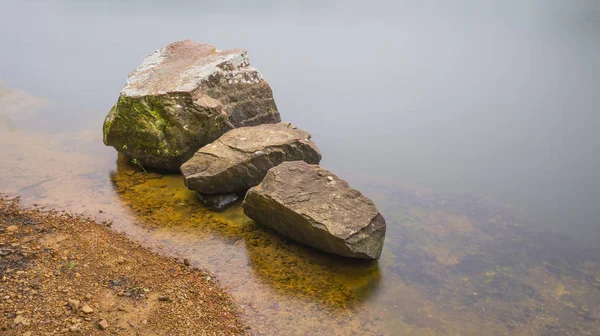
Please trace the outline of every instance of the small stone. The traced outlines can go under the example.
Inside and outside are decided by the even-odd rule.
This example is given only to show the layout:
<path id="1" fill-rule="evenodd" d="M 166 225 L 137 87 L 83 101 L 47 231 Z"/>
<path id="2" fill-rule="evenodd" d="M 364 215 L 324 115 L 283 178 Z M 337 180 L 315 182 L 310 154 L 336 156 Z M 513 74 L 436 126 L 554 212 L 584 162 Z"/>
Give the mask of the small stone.
<path id="1" fill-rule="evenodd" d="M 92 295 L 88 293 L 85 295 L 85 299 L 87 300 L 91 300 L 92 299 Z"/>
<path id="2" fill-rule="evenodd" d="M 87 304 L 85 305 L 81 308 L 82 312 L 86 314 L 89 314 L 95 311 Z"/>
<path id="3" fill-rule="evenodd" d="M 160 301 L 166 302 L 170 301 L 170 298 L 167 296 L 161 296 L 157 299 Z"/>
<path id="4" fill-rule="evenodd" d="M 334 180 L 332 176 L 327 176 L 327 180 L 332 181 Z"/>
<path id="5" fill-rule="evenodd" d="M 9 226 L 5 229 L 9 232 L 14 232 L 18 231 L 18 226 L 14 225 L 10 225 L 12 226 Z"/>
<path id="6" fill-rule="evenodd" d="M 108 321 L 107 323 L 106 319 L 101 319 L 97 324 L 100 329 L 102 330 L 106 330 L 109 326 Z"/>
<path id="7" fill-rule="evenodd" d="M 77 323 L 72 325 L 69 327 L 69 330 L 74 332 L 78 330 L 80 325 L 81 324 Z"/>
<path id="8" fill-rule="evenodd" d="M 190 266 L 190 262 L 189 259 L 185 258 L 184 261 L 183 260 L 185 266 Z"/>
<path id="9" fill-rule="evenodd" d="M 73 311 L 76 312 L 77 312 L 81 301 L 73 299 L 69 299 L 68 302 L 68 304 Z"/>
<path id="10" fill-rule="evenodd" d="M 28 331 L 24 333 L 23 332 L 22 336 L 32 336 L 32 332 L 30 331 Z"/>
<path id="11" fill-rule="evenodd" d="M 27 320 L 22 315 L 18 315 L 14 320 L 14 323 L 15 325 L 24 324 L 24 326 Z"/>
<path id="12" fill-rule="evenodd" d="M 222 211 L 226 209 L 238 200 L 239 196 L 235 193 L 215 194 L 207 194 L 197 193 L 198 198 L 204 205 L 213 210 L 218 211 Z"/>

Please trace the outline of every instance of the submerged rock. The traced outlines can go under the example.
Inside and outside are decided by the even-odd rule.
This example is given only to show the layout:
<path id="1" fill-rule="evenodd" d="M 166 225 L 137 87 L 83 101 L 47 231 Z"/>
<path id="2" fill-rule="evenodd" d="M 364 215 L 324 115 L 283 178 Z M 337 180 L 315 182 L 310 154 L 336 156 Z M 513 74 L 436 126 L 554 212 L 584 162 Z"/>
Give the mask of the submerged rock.
<path id="1" fill-rule="evenodd" d="M 303 160 L 309 163 L 319 163 L 321 159 L 321 154 L 315 143 L 310 140 L 311 136 L 308 132 L 298 129 L 290 123 L 280 123 L 238 128 L 228 132 L 212 143 L 202 148 L 188 161 L 181 166 L 186 186 L 190 189 L 206 194 L 228 193 L 246 190 L 260 183 L 269 169 L 278 165 L 285 161 Z"/>
<path id="2" fill-rule="evenodd" d="M 243 208 L 246 215 L 261 224 L 297 241 L 310 245 L 320 250 L 348 257 L 368 259 L 378 259 L 383 246 L 386 228 L 385 220 L 375 207 L 372 201 L 330 172 L 317 165 L 312 165 L 302 161 L 285 162 L 274 168 L 270 169 L 262 182 L 247 192 L 243 204 Z"/>
<path id="3" fill-rule="evenodd" d="M 114 147 L 134 162 L 150 167 L 176 170 L 201 147 L 213 141 L 229 130 L 237 127 L 279 122 L 280 118 L 270 87 L 258 70 L 251 66 L 245 50 L 239 49 L 220 51 L 211 45 L 194 43 L 191 39 L 173 43 L 148 56 L 140 66 L 129 75 L 126 86 L 122 90 L 118 100 L 105 119 L 103 130 L 104 143 Z"/>
<path id="4" fill-rule="evenodd" d="M 212 209 L 218 211 L 223 211 L 239 199 L 239 197 L 236 193 L 218 194 L 212 194 L 214 195 L 207 194 L 197 193 L 198 198 L 203 204 Z"/>

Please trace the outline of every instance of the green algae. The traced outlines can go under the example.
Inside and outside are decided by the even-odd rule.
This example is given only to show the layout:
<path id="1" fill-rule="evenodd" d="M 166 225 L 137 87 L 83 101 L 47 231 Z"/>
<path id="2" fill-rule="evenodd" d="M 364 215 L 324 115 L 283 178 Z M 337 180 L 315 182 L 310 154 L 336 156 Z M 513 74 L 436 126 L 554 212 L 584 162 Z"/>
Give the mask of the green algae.
<path id="1" fill-rule="evenodd" d="M 171 93 L 167 95 L 132 97 L 121 95 L 106 117 L 103 126 L 103 140 L 106 145 L 112 146 L 131 160 L 136 159 L 144 166 L 175 170 L 196 151 L 200 147 L 214 140 L 232 127 L 225 116 L 216 109 L 203 108 L 194 103 L 192 96 L 187 93 Z"/>

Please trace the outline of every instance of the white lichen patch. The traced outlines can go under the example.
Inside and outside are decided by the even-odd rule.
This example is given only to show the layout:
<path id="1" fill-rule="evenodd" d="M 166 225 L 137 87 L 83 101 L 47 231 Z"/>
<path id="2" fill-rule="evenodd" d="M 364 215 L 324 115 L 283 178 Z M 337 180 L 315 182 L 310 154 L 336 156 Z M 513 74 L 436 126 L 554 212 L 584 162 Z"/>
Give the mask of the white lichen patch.
<path id="1" fill-rule="evenodd" d="M 238 49 L 222 52 L 211 46 L 205 45 L 200 45 L 184 41 L 182 45 L 186 48 L 176 47 L 163 47 L 147 57 L 137 69 L 130 74 L 126 85 L 120 93 L 125 96 L 136 97 L 167 94 L 173 92 L 193 92 L 207 85 L 213 86 L 215 82 L 221 85 L 257 85 L 264 79 L 258 70 L 251 66 L 245 50 Z M 191 47 L 196 49 L 190 52 Z"/>
<path id="2" fill-rule="evenodd" d="M 166 48 L 162 48 L 157 50 L 152 54 L 145 58 L 143 62 L 130 74 L 127 80 L 126 85 L 122 90 L 121 93 L 130 96 L 136 96 L 137 91 L 134 87 L 141 85 L 146 82 L 151 78 L 153 69 L 164 62 L 166 58 L 165 55 Z"/>
<path id="3" fill-rule="evenodd" d="M 136 72 L 144 72 L 149 70 L 165 61 L 165 48 L 161 48 L 157 50 L 153 53 L 154 54 L 149 55 L 135 71 Z"/>
<path id="4" fill-rule="evenodd" d="M 220 54 L 216 53 L 205 57 L 201 63 L 180 74 L 177 84 L 178 91 L 191 91 L 197 88 L 201 81 L 209 80 L 211 76 L 222 76 L 225 71 L 223 69 L 228 68 L 239 69 L 247 59 L 247 53 L 245 52 L 237 52 L 226 54 Z"/>

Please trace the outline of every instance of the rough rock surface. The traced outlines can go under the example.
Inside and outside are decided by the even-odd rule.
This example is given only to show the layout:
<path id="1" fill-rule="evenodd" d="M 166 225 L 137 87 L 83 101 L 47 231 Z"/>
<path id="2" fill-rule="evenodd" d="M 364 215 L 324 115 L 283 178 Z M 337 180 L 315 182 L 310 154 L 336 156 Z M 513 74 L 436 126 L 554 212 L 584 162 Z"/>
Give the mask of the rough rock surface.
<path id="1" fill-rule="evenodd" d="M 145 166 L 176 170 L 201 147 L 213 141 L 232 128 L 279 122 L 280 118 L 270 87 L 258 70 L 251 66 L 245 50 L 239 49 L 220 51 L 211 45 L 194 43 L 191 39 L 173 43 L 148 56 L 138 68 L 129 75 L 126 86 L 122 90 L 118 100 L 105 119 L 103 130 L 105 144 L 112 146 L 132 160 Z"/>
<path id="2" fill-rule="evenodd" d="M 320 250 L 348 257 L 368 259 L 378 259 L 383 246 L 386 228 L 385 220 L 375 207 L 372 201 L 330 172 L 317 165 L 311 165 L 301 161 L 283 163 L 269 171 L 261 183 L 247 192 L 243 204 L 245 214 L 259 223 L 297 241 L 310 245 Z"/>
<path id="3" fill-rule="evenodd" d="M 274 124 L 266 124 L 257 126 L 237 128 L 228 132 L 214 142 L 202 148 L 188 161 L 181 166 L 187 188 L 207 194 L 227 193 L 246 190 L 260 183 L 269 169 L 276 166 L 285 161 L 303 160 L 309 163 L 319 163 L 321 159 L 321 154 L 315 143 L 310 140 L 311 136 L 308 132 L 298 129 L 290 123 L 285 122 Z"/>

